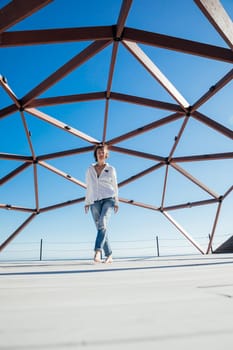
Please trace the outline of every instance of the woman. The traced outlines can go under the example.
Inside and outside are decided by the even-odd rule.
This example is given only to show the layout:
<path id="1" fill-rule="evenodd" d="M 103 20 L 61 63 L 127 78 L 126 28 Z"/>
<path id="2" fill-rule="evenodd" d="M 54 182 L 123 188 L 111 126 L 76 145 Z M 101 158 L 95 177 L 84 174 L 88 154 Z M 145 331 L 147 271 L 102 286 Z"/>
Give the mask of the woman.
<path id="1" fill-rule="evenodd" d="M 94 262 L 101 262 L 102 250 L 104 251 L 105 257 L 105 263 L 112 263 L 112 251 L 109 242 L 107 232 L 107 223 L 113 208 L 115 213 L 118 211 L 118 188 L 115 168 L 106 163 L 109 154 L 107 145 L 99 144 L 94 148 L 94 157 L 96 162 L 89 167 L 86 174 L 86 186 L 87 184 L 85 203 L 85 212 L 87 213 L 90 208 L 97 230 L 97 234 L 95 244 L 95 249 Z"/>

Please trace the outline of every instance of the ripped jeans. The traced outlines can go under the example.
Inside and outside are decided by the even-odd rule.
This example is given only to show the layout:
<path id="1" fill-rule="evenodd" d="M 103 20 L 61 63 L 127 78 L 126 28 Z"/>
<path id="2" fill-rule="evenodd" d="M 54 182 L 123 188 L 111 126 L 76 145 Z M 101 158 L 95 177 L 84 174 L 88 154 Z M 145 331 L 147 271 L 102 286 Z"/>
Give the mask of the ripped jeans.
<path id="1" fill-rule="evenodd" d="M 105 198 L 107 199 L 102 199 L 94 202 L 90 207 L 93 218 L 97 229 L 97 233 L 94 250 L 103 250 L 106 257 L 111 256 L 112 252 L 109 242 L 107 232 L 107 224 L 115 204 L 115 199 L 113 198 Z"/>

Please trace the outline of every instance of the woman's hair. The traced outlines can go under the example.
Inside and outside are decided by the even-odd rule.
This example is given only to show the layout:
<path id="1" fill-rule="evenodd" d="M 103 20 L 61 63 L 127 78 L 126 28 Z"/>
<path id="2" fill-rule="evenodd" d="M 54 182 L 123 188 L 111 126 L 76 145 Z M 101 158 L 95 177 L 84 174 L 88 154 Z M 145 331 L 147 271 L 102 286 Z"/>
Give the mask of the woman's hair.
<path id="1" fill-rule="evenodd" d="M 106 151 L 106 157 L 107 159 L 109 155 L 108 146 L 105 144 L 101 144 L 103 143 L 96 145 L 94 149 L 94 157 L 96 161 L 98 160 L 97 157 L 97 150 L 100 149 L 105 149 Z"/>

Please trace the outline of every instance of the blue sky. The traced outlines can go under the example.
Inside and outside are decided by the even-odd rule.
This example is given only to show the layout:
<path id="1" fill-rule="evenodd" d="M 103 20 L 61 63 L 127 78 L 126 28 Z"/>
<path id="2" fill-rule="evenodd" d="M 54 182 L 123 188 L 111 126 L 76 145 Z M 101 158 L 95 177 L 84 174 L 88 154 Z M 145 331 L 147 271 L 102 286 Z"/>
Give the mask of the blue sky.
<path id="1" fill-rule="evenodd" d="M 175 1 L 163 0 L 134 0 L 125 26 L 201 42 L 227 48 L 226 44 L 192 0 Z M 0 74 L 6 77 L 11 88 L 19 99 L 90 44 L 90 42 L 1 48 Z M 160 213 L 121 203 L 118 214 L 111 217 L 109 232 L 117 255 L 132 254 L 132 246 L 143 252 L 143 244 L 153 246 L 156 234 L 164 243 L 164 252 L 175 247 L 180 252 L 197 252 L 174 226 Z M 141 48 L 168 78 L 191 105 L 213 85 L 232 69 L 231 63 L 222 62 L 139 44 Z M 90 215 L 84 215 L 82 203 L 38 215 L 5 250 L 0 257 L 12 256 L 11 249 L 17 250 L 24 242 L 39 242 L 41 238 L 55 247 L 55 243 L 72 246 L 72 242 L 87 242 L 87 249 L 91 249 L 95 236 L 95 228 Z M 57 0 L 9 29 L 8 31 L 53 28 L 109 25 L 116 24 L 122 1 L 115 0 L 81 1 L 69 0 L 68 4 L 62 0 Z M 173 99 L 130 53 L 124 46 L 120 44 L 112 84 L 112 91 L 173 103 Z M 106 91 L 112 44 L 46 91 L 40 97 Z M 102 138 L 105 100 L 39 107 L 40 110 L 99 140 Z M 172 112 L 110 100 L 109 121 L 107 129 L 107 139 L 113 138 L 167 116 Z M 232 152 L 232 140 L 191 118 L 174 155 L 180 156 L 227 152 Z M 67 133 L 25 113 L 26 120 L 31 133 L 34 150 L 39 155 L 87 146 L 88 142 Z M 181 163 L 180 166 L 221 196 L 232 184 L 233 163 L 231 159 L 210 161 Z M 179 120 L 119 143 L 118 146 L 167 157 L 183 122 Z M 85 196 L 85 190 L 38 165 L 39 203 L 42 208 L 47 206 Z M 172 211 L 168 213 L 196 240 L 205 247 L 207 238 L 212 229 L 218 204 L 204 206 Z M 162 168 L 119 189 L 121 197 L 160 207 L 165 170 Z M 19 206 L 35 208 L 33 175 L 34 170 L 30 167 L 0 187 L 0 202 Z M 19 112 L 0 120 L 0 153 L 31 155 Z M 212 198 L 208 194 L 172 168 L 169 171 L 165 201 L 166 206 Z M 198 110 L 231 130 L 233 123 L 232 80 L 209 101 Z M 111 152 L 109 162 L 116 167 L 120 182 L 155 164 L 152 160 Z M 84 182 L 85 170 L 94 159 L 90 152 L 47 161 L 50 164 Z M 232 233 L 232 193 L 223 203 L 214 241 L 217 246 Z M 1 233 L 0 237 L 1 243 L 27 219 L 29 213 L 0 210 Z M 4 176 L 22 163 L 17 161 L 0 160 L 0 177 Z M 4 91 L 0 89 L 0 109 L 13 103 Z M 233 15 L 233 1 L 225 0 L 221 2 L 229 14 Z M 8 2 L 0 1 L 0 8 Z"/>

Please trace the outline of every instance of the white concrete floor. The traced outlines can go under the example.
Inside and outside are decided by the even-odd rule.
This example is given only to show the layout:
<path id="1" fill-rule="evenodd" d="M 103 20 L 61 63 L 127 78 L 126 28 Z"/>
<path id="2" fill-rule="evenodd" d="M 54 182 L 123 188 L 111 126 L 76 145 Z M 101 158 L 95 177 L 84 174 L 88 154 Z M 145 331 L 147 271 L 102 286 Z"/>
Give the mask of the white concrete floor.
<path id="1" fill-rule="evenodd" d="M 233 254 L 222 255 L 165 257 L 144 260 L 140 259 L 117 260 L 111 265 L 99 264 L 95 265 L 90 261 L 55 261 L 8 263 L 10 262 L 0 262 L 0 350 L 9 350 L 71 349 L 144 349 L 207 349 L 232 350 L 233 344 Z"/>

